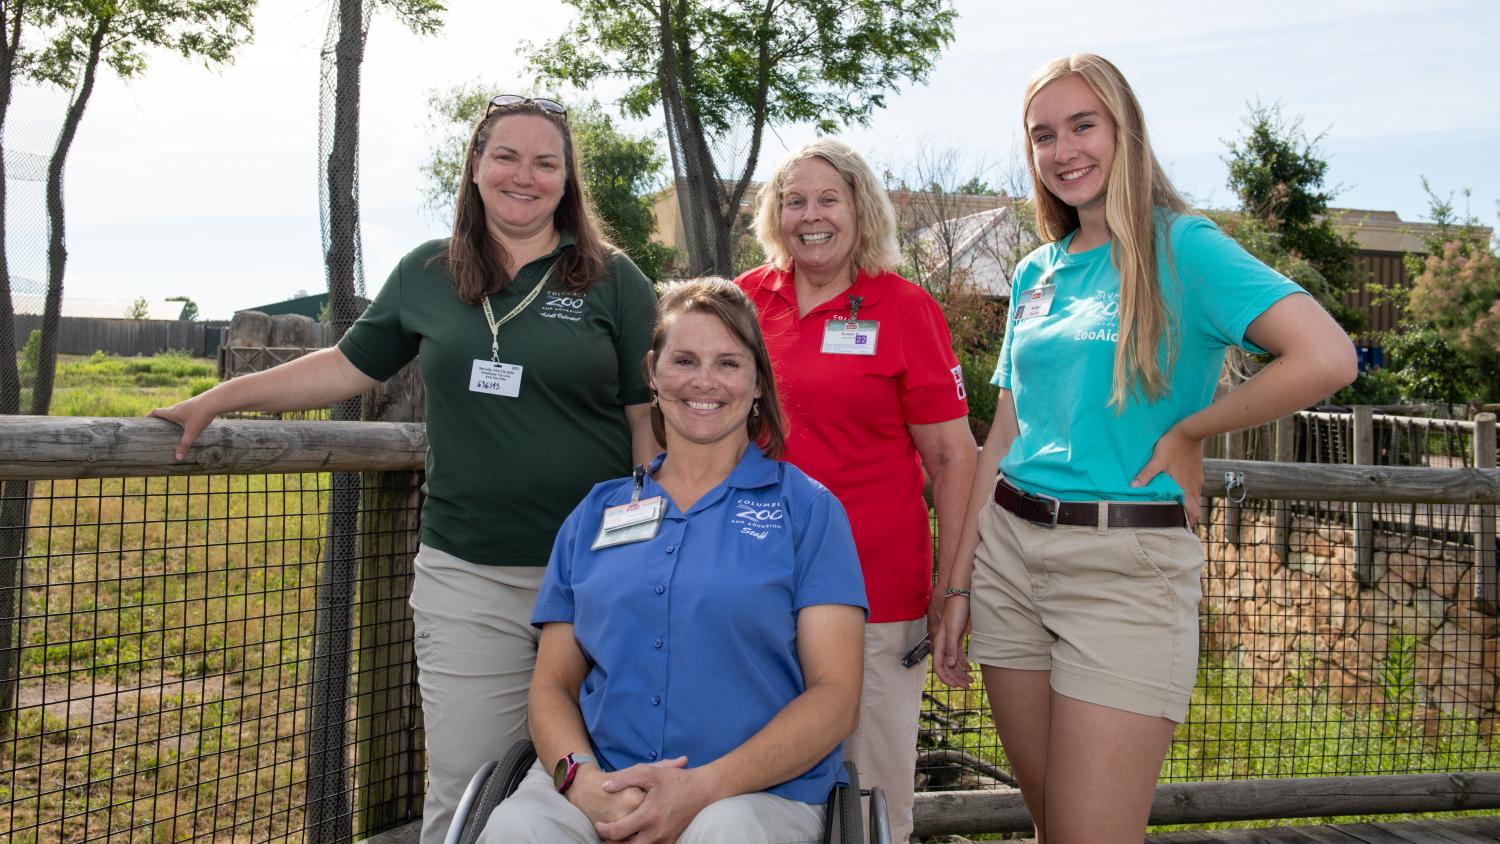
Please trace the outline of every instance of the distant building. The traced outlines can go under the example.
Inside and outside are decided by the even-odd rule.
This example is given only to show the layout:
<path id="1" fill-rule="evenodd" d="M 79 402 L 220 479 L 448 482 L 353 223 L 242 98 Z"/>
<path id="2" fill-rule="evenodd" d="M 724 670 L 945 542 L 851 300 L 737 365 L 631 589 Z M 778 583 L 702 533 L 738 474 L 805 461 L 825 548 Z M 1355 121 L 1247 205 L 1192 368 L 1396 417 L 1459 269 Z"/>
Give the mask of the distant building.
<path id="1" fill-rule="evenodd" d="M 319 294 L 300 296 L 268 304 L 236 309 L 236 312 L 245 311 L 256 311 L 273 316 L 281 314 L 299 314 L 317 320 L 328 305 L 330 294 L 326 291 Z M 367 300 L 360 300 L 361 307 L 367 304 Z"/>
<path id="2" fill-rule="evenodd" d="M 61 316 L 66 318 L 127 319 L 133 318 L 171 321 L 184 319 L 187 302 L 159 299 L 145 299 L 145 314 L 134 313 L 139 299 L 80 298 L 64 296 L 61 306 Z M 44 297 L 17 297 L 14 303 L 15 313 L 40 316 L 43 312 Z"/>

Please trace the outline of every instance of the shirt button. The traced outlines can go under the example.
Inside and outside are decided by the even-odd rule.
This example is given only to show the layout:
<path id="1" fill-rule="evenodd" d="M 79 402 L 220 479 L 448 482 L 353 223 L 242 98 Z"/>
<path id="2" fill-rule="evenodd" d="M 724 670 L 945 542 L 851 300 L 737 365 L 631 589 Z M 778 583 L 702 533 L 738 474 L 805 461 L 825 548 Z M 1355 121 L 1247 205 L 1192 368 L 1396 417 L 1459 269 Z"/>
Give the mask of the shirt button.
<path id="1" fill-rule="evenodd" d="M 653 705 L 660 705 L 661 699 L 659 696 L 653 696 L 651 699 Z M 655 758 L 654 753 L 652 758 Z"/>
<path id="2" fill-rule="evenodd" d="M 665 586 L 660 584 L 655 587 L 656 594 L 663 594 L 665 591 Z"/>
<path id="3" fill-rule="evenodd" d="M 648 752 L 648 758 L 652 760 L 657 760 L 658 756 L 657 752 L 653 751 Z"/>
<path id="4" fill-rule="evenodd" d="M 653 646 L 657 649 L 661 649 L 664 645 L 663 639 L 656 639 Z"/>
<path id="5" fill-rule="evenodd" d="M 666 554 L 671 554 L 675 551 L 675 546 L 668 545 L 665 550 Z"/>

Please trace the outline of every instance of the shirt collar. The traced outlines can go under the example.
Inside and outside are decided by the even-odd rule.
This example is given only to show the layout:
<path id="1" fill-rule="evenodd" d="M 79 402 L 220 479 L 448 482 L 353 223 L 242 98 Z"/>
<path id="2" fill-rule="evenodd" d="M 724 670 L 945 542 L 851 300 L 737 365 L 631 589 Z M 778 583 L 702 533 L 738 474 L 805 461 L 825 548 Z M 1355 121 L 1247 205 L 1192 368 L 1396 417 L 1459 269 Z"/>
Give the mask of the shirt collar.
<path id="1" fill-rule="evenodd" d="M 729 489 L 756 489 L 774 485 L 778 481 L 779 473 L 778 462 L 766 457 L 758 444 L 751 442 L 735 467 L 726 479 L 695 502 L 690 511 L 696 511 L 718 502 Z M 647 483 L 655 484 L 654 475 L 660 468 L 667 454 L 663 452 L 653 459 L 648 466 Z"/>
<path id="2" fill-rule="evenodd" d="M 884 285 L 877 283 L 880 274 L 873 276 L 861 269 L 857 271 L 855 280 L 851 287 L 809 311 L 808 316 L 827 310 L 848 312 L 850 305 L 850 296 L 862 297 L 861 309 L 874 306 L 879 302 Z M 777 270 L 767 287 L 783 299 L 793 308 L 797 307 L 793 268 L 789 265 L 787 269 Z"/>

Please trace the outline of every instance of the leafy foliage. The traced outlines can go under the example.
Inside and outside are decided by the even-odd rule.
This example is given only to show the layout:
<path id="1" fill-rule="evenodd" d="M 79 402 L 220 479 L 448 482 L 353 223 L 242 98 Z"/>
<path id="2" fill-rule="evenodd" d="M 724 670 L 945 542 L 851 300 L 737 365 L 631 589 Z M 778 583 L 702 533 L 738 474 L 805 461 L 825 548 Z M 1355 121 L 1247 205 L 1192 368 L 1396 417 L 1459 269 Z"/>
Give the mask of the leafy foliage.
<path id="1" fill-rule="evenodd" d="M 181 319 L 189 321 L 194 321 L 198 319 L 200 315 L 199 309 L 194 300 L 187 296 L 183 295 L 166 297 L 166 301 L 179 301 L 184 303 Z"/>
<path id="2" fill-rule="evenodd" d="M 149 302 L 143 297 L 138 297 L 128 306 L 123 316 L 127 319 L 136 320 L 146 320 L 149 316 Z"/>
<path id="3" fill-rule="evenodd" d="M 1356 334 L 1365 326 L 1362 311 L 1343 305 L 1342 296 L 1357 286 L 1354 256 L 1357 248 L 1351 239 L 1337 232 L 1325 214 L 1336 190 L 1324 187 L 1327 163 L 1319 146 L 1323 135 L 1308 138 L 1299 119 L 1283 117 L 1278 105 L 1267 106 L 1256 103 L 1244 119 L 1244 136 L 1229 143 L 1228 184 L 1239 199 L 1241 213 L 1257 222 L 1264 232 L 1255 232 L 1252 238 L 1286 261 L 1303 261 L 1321 277 L 1321 284 L 1309 289 L 1349 333 Z"/>
<path id="4" fill-rule="evenodd" d="M 1477 219 L 1470 215 L 1460 219 L 1453 209 L 1451 198 L 1438 197 L 1424 181 L 1430 199 L 1430 213 L 1436 228 L 1426 240 L 1425 255 L 1407 255 L 1407 270 L 1413 281 L 1407 307 L 1412 317 L 1428 326 L 1474 370 L 1474 379 L 1490 397 L 1500 393 L 1500 262 L 1480 234 Z"/>
<path id="5" fill-rule="evenodd" d="M 811 123 L 826 134 L 850 124 L 864 124 L 905 79 L 923 80 L 943 47 L 952 39 L 956 14 L 949 0 L 845 0 L 833 4 L 819 0 L 682 0 L 672 3 L 620 3 L 613 0 L 564 0 L 578 12 L 568 31 L 544 45 L 525 44 L 522 49 L 542 81 L 567 83 L 586 90 L 607 79 L 622 79 L 629 85 L 620 102 L 623 113 L 640 119 L 662 106 L 685 223 L 692 272 L 730 273 L 734 267 L 734 231 L 742 198 L 757 167 L 765 127 L 791 123 Z"/>
<path id="6" fill-rule="evenodd" d="M 596 102 L 570 108 L 568 118 L 580 158 L 580 176 L 598 214 L 615 243 L 626 252 L 648 278 L 661 278 L 675 251 L 650 239 L 655 223 L 651 195 L 659 186 L 664 159 L 653 137 L 632 135 L 620 130 Z M 420 170 L 425 177 L 424 204 L 436 216 L 451 218 L 469 132 L 486 108 L 495 88 L 475 81 L 429 94 L 430 121 L 442 138 Z"/>

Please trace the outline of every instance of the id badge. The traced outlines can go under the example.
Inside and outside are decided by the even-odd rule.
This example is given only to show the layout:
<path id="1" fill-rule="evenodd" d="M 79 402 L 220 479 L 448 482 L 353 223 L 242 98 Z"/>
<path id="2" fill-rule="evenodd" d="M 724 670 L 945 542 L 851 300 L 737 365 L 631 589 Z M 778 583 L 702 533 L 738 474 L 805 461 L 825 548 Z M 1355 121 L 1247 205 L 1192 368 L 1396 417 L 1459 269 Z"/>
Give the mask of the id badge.
<path id="1" fill-rule="evenodd" d="M 655 537 L 666 512 L 665 502 L 660 495 L 607 508 L 602 517 L 599 532 L 590 549 L 595 550 L 651 539 Z"/>
<path id="2" fill-rule="evenodd" d="M 1015 309 L 1015 321 L 1048 315 L 1056 293 L 1056 284 L 1044 284 L 1022 293 Z"/>
<path id="3" fill-rule="evenodd" d="M 522 379 L 523 367 L 519 365 L 500 363 L 477 359 L 473 363 L 469 388 L 473 392 L 484 393 L 506 397 L 518 397 Z"/>
<path id="4" fill-rule="evenodd" d="M 825 326 L 823 341 L 821 351 L 826 354 L 835 354 L 869 356 L 875 355 L 878 337 L 878 322 L 874 320 L 830 320 Z"/>

